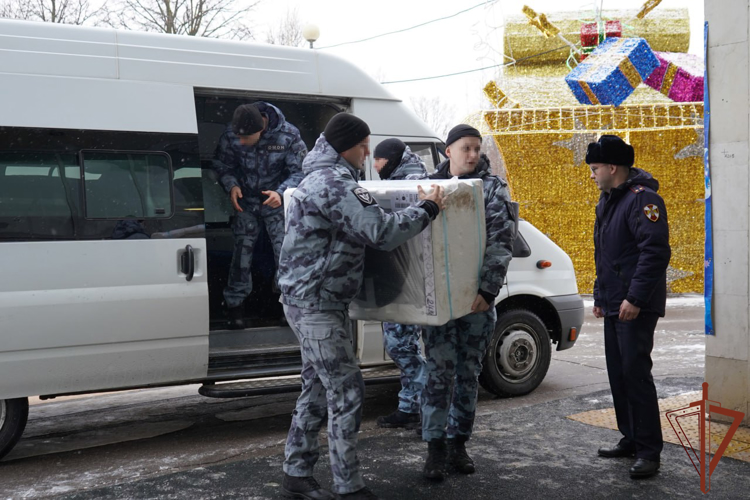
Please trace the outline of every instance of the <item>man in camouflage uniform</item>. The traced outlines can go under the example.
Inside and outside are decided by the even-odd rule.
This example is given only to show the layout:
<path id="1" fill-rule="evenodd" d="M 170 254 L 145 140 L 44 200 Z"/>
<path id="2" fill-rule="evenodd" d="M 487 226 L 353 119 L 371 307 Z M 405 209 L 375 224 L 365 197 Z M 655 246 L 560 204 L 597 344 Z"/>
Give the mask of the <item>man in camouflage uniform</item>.
<path id="1" fill-rule="evenodd" d="M 479 131 L 467 125 L 458 125 L 451 130 L 446 141 L 448 160 L 440 164 L 429 178 L 446 179 L 456 176 L 463 179 L 480 178 L 483 182 L 486 224 L 486 248 L 480 276 L 480 286 L 470 314 L 437 327 L 424 327 L 424 337 L 426 360 L 426 380 L 421 399 L 422 411 L 422 439 L 428 442 L 428 457 L 423 471 L 425 478 L 442 481 L 447 461 L 459 472 L 469 474 L 475 471 L 474 464 L 466 451 L 465 444 L 472 433 L 478 390 L 478 378 L 482 369 L 482 360 L 493 333 L 496 321 L 495 300 L 503 284 L 512 255 L 512 246 L 515 233 L 514 213 L 506 183 L 497 176 L 491 175 L 489 161 L 485 155 L 480 155 L 481 137 Z"/>
<path id="2" fill-rule="evenodd" d="M 239 106 L 235 111 L 232 122 L 219 140 L 213 165 L 224 188 L 229 194 L 235 212 L 232 228 L 235 240 L 235 244 L 227 286 L 224 292 L 225 304 L 228 310 L 230 329 L 244 329 L 243 304 L 252 291 L 251 263 L 255 245 L 263 223 L 270 238 L 277 264 L 284 235 L 283 193 L 285 189 L 297 186 L 302 179 L 301 162 L 307 150 L 297 128 L 286 121 L 281 111 L 269 103 L 258 102 Z"/>
<path id="3" fill-rule="evenodd" d="M 405 325 L 383 322 L 384 347 L 387 353 L 399 368 L 402 388 L 399 394 L 398 409 L 389 415 L 378 417 L 377 422 L 381 428 L 416 428 L 420 422 L 420 395 L 423 384 L 423 376 L 424 358 L 421 353 L 421 347 L 419 343 L 422 327 L 418 325 Z M 391 138 L 378 143 L 373 155 L 373 165 L 382 180 L 423 179 L 427 177 L 427 172 L 420 157 L 411 151 L 409 147 L 397 138 Z"/>
<path id="4" fill-rule="evenodd" d="M 279 271 L 279 282 L 286 316 L 301 345 L 302 361 L 302 391 L 298 399 L 286 445 L 282 491 L 289 498 L 333 498 L 311 476 L 319 455 L 318 434 L 327 415 L 329 451 L 336 498 L 371 499 L 376 497 L 364 484 L 359 468 L 356 447 L 364 396 L 364 383 L 353 348 L 348 306 L 358 294 L 362 283 L 365 245 L 384 250 L 392 249 L 421 232 L 438 215 L 442 201 L 442 189 L 438 187 L 428 196 L 419 188 L 423 201 L 402 211 L 387 214 L 366 190 L 356 184 L 369 152 L 369 128 L 365 122 L 351 114 L 341 113 L 332 118 L 302 166 L 306 176 L 293 194 L 287 210 L 287 233 L 282 246 Z"/>

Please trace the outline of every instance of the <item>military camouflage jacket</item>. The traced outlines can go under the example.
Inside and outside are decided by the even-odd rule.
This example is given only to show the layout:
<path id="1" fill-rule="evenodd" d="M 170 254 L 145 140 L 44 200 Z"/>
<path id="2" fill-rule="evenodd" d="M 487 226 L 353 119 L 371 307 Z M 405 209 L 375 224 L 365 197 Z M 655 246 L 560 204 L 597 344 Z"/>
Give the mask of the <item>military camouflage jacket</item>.
<path id="1" fill-rule="evenodd" d="M 480 292 L 486 299 L 497 297 L 504 282 L 512 255 L 513 242 L 516 232 L 516 223 L 507 184 L 500 178 L 490 173 L 490 164 L 488 159 L 483 153 L 474 173 L 460 178 L 480 178 L 483 182 L 486 224 L 486 235 L 487 241 L 483 265 L 480 275 Z M 433 179 L 452 179 L 449 169 L 451 160 L 446 160 L 437 166 L 435 174 L 428 176 Z"/>
<path id="2" fill-rule="evenodd" d="M 256 104 L 261 112 L 268 118 L 267 128 L 262 132 L 259 142 L 251 147 L 242 146 L 237 137 L 232 131 L 230 125 L 220 138 L 215 154 L 213 167 L 228 194 L 234 186 L 240 186 L 243 196 L 238 202 L 244 210 L 257 211 L 267 198 L 261 191 L 275 191 L 282 195 L 287 188 L 297 186 L 303 177 L 301 164 L 307 150 L 298 130 L 295 126 L 287 122 L 281 111 L 271 104 L 260 102 Z"/>
<path id="3" fill-rule="evenodd" d="M 399 165 L 388 177 L 388 180 L 402 180 L 423 179 L 427 177 L 427 172 L 424 166 L 424 163 L 421 158 L 410 150 L 409 146 L 406 147 Z"/>
<path id="4" fill-rule="evenodd" d="M 390 251 L 419 233 L 429 225 L 430 217 L 425 209 L 417 205 L 398 212 L 386 213 L 366 190 L 357 183 L 360 173 L 338 154 L 321 135 L 315 146 L 304 160 L 303 171 L 306 176 L 293 194 L 287 210 L 286 234 L 282 247 L 279 266 L 279 283 L 283 303 L 313 310 L 343 310 L 357 296 L 362 283 L 365 246 Z"/>

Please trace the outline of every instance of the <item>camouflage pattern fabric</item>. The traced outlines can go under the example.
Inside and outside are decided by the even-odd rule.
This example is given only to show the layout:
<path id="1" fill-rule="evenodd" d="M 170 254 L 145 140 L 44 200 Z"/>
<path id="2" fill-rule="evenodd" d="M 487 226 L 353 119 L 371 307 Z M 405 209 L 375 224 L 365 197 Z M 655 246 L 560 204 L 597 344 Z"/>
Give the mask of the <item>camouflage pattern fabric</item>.
<path id="1" fill-rule="evenodd" d="M 473 427 L 478 387 L 478 380 L 485 351 L 494 331 L 496 319 L 496 312 L 493 303 L 487 312 L 470 314 L 438 327 L 425 327 L 424 334 L 426 360 L 425 369 L 425 386 L 423 390 L 421 403 L 422 409 L 423 439 L 427 441 L 443 437 L 470 436 Z M 504 282 L 512 255 L 513 242 L 516 232 L 516 223 L 507 184 L 500 178 L 490 174 L 490 164 L 486 155 L 481 156 L 474 173 L 460 178 L 480 178 L 483 182 L 487 240 L 483 265 L 480 271 L 480 293 L 494 297 L 498 295 Z M 449 159 L 439 165 L 430 178 L 439 179 L 451 178 Z"/>
<path id="2" fill-rule="evenodd" d="M 399 399 L 398 410 L 405 413 L 416 414 L 420 412 L 420 397 L 424 382 L 423 375 L 425 360 L 421 353 L 421 347 L 419 341 L 423 327 L 416 325 L 405 325 L 383 322 L 384 346 L 385 350 L 400 370 L 400 377 L 402 388 L 399 393 Z"/>
<path id="3" fill-rule="evenodd" d="M 425 370 L 425 386 L 421 394 L 422 416 L 422 436 L 425 441 L 447 437 L 452 438 L 459 436 L 470 437 L 474 421 L 478 390 L 478 378 L 482 369 L 482 360 L 493 333 L 496 320 L 496 309 L 492 306 L 487 312 L 470 314 L 438 327 L 424 327 L 424 338 L 426 359 Z"/>
<path id="4" fill-rule="evenodd" d="M 416 154 L 412 152 L 408 145 L 405 150 L 402 156 L 401 162 L 391 174 L 388 178 L 388 180 L 414 180 L 425 179 L 427 176 L 427 172 L 422 159 Z"/>
<path id="5" fill-rule="evenodd" d="M 358 294 L 362 283 L 365 245 L 382 250 L 391 250 L 419 233 L 429 225 L 430 218 L 426 210 L 418 206 L 409 207 L 401 211 L 390 213 L 385 212 L 368 192 L 357 183 L 360 173 L 338 154 L 321 135 L 313 149 L 304 159 L 303 170 L 306 176 L 293 194 L 287 210 L 286 234 L 282 247 L 279 266 L 279 284 L 284 304 L 315 310 L 344 310 Z"/>
<path id="6" fill-rule="evenodd" d="M 260 210 L 260 216 L 248 211 L 236 213 L 233 219 L 232 227 L 234 238 L 234 248 L 227 285 L 223 292 L 227 307 L 231 308 L 240 306 L 252 291 L 252 279 L 251 268 L 253 253 L 260 231 L 260 224 L 265 224 L 266 230 L 270 238 L 273 249 L 275 262 L 278 263 L 281 248 L 284 236 L 284 219 L 283 206 L 275 209 L 268 206 L 262 206 Z"/>
<path id="7" fill-rule="evenodd" d="M 235 242 L 228 283 L 224 291 L 224 297 L 227 307 L 232 308 L 240 306 L 252 291 L 251 265 L 253 252 L 260 230 L 260 224 L 264 224 L 271 240 L 277 265 L 284 234 L 284 214 L 282 206 L 276 209 L 262 205 L 267 198 L 261 191 L 276 191 L 283 197 L 283 191 L 290 187 L 296 187 L 303 177 L 301 164 L 307 150 L 297 128 L 287 122 L 281 111 L 271 104 L 260 102 L 255 104 L 268 119 L 268 124 L 257 144 L 251 147 L 242 146 L 230 125 L 220 138 L 212 165 L 224 189 L 229 193 L 234 186 L 240 187 L 243 197 L 237 201 L 243 211 L 235 213 L 232 226 Z"/>
<path id="8" fill-rule="evenodd" d="M 287 188 L 296 187 L 303 178 L 301 165 L 307 149 L 297 128 L 286 121 L 281 111 L 271 104 L 260 102 L 255 104 L 269 120 L 267 127 L 262 133 L 259 141 L 256 145 L 249 147 L 242 146 L 237 136 L 232 132 L 230 124 L 219 140 L 212 165 L 224 189 L 229 193 L 233 187 L 238 186 L 242 189 L 243 198 L 238 201 L 243 211 L 251 211 L 257 214 L 267 197 L 261 194 L 262 191 L 275 191 L 282 195 Z"/>
<path id="9" fill-rule="evenodd" d="M 364 393 L 364 383 L 353 348 L 351 322 L 347 311 L 313 311 L 286 305 L 284 309 L 288 322 L 300 342 L 302 358 L 302 389 L 295 408 L 285 448 L 284 472 L 292 476 L 301 477 L 312 476 L 314 467 L 319 457 L 319 432 L 328 416 L 328 443 L 331 467 L 334 480 L 333 491 L 339 494 L 352 493 L 364 487 L 356 451 L 357 437 L 360 428 Z"/>
<path id="10" fill-rule="evenodd" d="M 483 266 L 480 273 L 480 289 L 492 295 L 497 296 L 504 282 L 512 255 L 513 242 L 516 232 L 514 213 L 507 183 L 497 176 L 491 174 L 490 162 L 486 155 L 482 154 L 474 173 L 459 178 L 464 179 L 477 178 L 483 180 L 487 242 Z M 450 160 L 446 160 L 436 167 L 436 172 L 428 177 L 432 179 L 450 179 L 452 176 L 450 172 Z"/>
<path id="11" fill-rule="evenodd" d="M 297 403 L 286 446 L 285 473 L 294 476 L 310 476 L 319 455 L 318 435 L 327 409 L 329 446 L 335 493 L 342 494 L 357 491 L 364 486 L 355 452 L 364 395 L 364 385 L 352 344 L 352 334 L 347 305 L 357 296 L 362 283 L 365 245 L 380 249 L 392 249 L 422 231 L 431 221 L 426 209 L 415 206 L 390 214 L 382 210 L 369 193 L 358 185 L 359 172 L 340 156 L 321 135 L 303 163 L 303 172 L 307 175 L 292 196 L 287 212 L 286 232 L 280 257 L 279 282 L 287 319 L 300 341 L 303 362 L 302 391 Z"/>
<path id="12" fill-rule="evenodd" d="M 421 353 L 420 338 L 422 327 L 417 325 L 403 325 L 387 322 L 383 323 L 384 347 L 387 353 L 399 368 L 402 387 L 399 393 L 399 399 L 398 410 L 406 413 L 415 414 L 420 412 L 420 396 L 423 385 L 423 372 L 425 360 Z M 390 180 L 423 179 L 427 177 L 427 172 L 421 158 L 406 146 L 400 163 L 387 179 Z"/>

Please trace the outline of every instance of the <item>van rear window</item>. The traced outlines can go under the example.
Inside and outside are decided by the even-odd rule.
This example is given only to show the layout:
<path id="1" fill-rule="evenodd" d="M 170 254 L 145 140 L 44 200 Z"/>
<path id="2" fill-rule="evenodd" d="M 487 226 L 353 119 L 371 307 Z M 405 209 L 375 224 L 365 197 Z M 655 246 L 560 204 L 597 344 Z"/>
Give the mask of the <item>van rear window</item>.
<path id="1" fill-rule="evenodd" d="M 437 155 L 435 149 L 435 145 L 432 143 L 407 143 L 412 152 L 418 155 L 424 161 L 427 172 L 430 174 L 434 172 L 437 165 Z"/>

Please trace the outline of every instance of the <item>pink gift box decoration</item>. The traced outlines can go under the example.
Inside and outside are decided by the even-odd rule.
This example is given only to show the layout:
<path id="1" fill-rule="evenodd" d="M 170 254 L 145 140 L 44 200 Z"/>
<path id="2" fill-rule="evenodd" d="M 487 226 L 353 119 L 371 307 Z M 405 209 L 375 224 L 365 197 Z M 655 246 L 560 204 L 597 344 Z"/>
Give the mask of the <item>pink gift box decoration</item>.
<path id="1" fill-rule="evenodd" d="M 682 53 L 654 52 L 661 64 L 644 83 L 648 85 L 676 102 L 703 102 L 704 82 L 704 62 L 699 56 Z"/>

